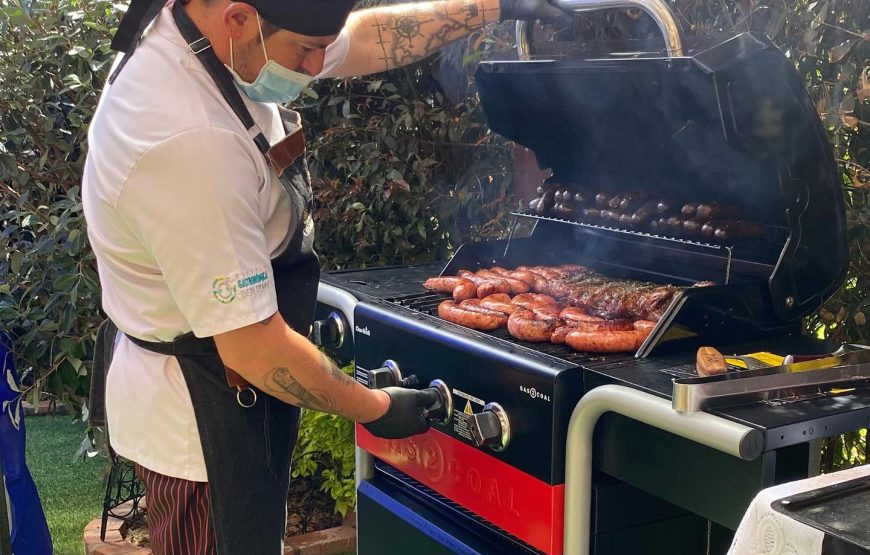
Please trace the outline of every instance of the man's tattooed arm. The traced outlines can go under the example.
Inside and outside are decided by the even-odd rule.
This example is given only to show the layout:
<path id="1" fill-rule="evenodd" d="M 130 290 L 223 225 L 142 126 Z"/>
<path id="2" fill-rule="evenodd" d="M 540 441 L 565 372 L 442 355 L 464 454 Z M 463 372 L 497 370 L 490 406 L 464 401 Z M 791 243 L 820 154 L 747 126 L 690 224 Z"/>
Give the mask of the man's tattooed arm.
<path id="1" fill-rule="evenodd" d="M 442 0 L 437 1 L 372 8 L 353 13 L 349 22 L 352 44 L 348 62 L 339 73 L 359 75 L 378 72 L 406 65 L 425 58 L 444 46 L 498 20 L 499 14 L 499 0 Z"/>
<path id="2" fill-rule="evenodd" d="M 357 382 L 347 375 L 326 356 L 321 354 L 320 370 L 318 382 L 307 387 L 294 377 L 290 370 L 285 367 L 274 368 L 265 374 L 263 380 L 263 391 L 281 396 L 288 396 L 291 403 L 306 408 L 332 413 L 343 413 L 343 408 L 338 400 L 345 397 L 335 390 L 339 388 L 363 388 Z"/>

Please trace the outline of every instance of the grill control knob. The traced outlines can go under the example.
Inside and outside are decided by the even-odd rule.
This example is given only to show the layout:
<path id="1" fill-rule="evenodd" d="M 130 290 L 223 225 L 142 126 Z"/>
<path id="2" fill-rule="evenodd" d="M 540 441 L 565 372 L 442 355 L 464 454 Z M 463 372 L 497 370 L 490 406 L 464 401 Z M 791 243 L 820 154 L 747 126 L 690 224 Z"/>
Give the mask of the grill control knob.
<path id="1" fill-rule="evenodd" d="M 451 391 L 442 380 L 436 379 L 429 384 L 429 387 L 435 389 L 439 394 L 441 401 L 437 406 L 432 408 L 428 411 L 427 418 L 430 422 L 442 425 L 447 425 L 451 422 L 453 415 L 453 401 Z"/>
<path id="2" fill-rule="evenodd" d="M 333 349 L 339 349 L 343 346 L 345 339 L 347 327 L 348 327 L 344 316 L 337 312 L 333 311 L 325 319 L 314 321 L 311 332 L 311 340 L 316 345 Z"/>
<path id="3" fill-rule="evenodd" d="M 398 386 L 410 388 L 415 388 L 419 387 L 419 381 L 416 375 L 413 375 L 403 378 L 400 368 L 396 362 L 389 359 L 383 362 L 383 367 L 366 371 L 366 383 L 370 389 L 381 389 L 387 387 Z"/>
<path id="4" fill-rule="evenodd" d="M 488 403 L 482 412 L 470 415 L 467 421 L 469 431 L 476 446 L 480 447 L 487 446 L 496 451 L 503 451 L 507 446 L 510 440 L 510 426 L 507 414 L 498 403 Z"/>

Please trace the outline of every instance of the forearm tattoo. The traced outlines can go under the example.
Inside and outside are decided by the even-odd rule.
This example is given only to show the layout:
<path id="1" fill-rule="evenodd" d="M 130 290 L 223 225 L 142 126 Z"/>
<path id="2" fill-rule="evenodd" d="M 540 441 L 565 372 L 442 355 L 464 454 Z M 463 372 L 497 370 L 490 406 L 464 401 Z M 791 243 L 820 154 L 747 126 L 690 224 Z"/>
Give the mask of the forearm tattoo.
<path id="1" fill-rule="evenodd" d="M 484 8 L 482 0 L 450 0 L 441 2 L 434 2 L 430 10 L 421 10 L 405 13 L 391 14 L 373 10 L 371 14 L 372 24 L 376 31 L 376 43 L 382 54 L 380 58 L 386 70 L 412 63 L 426 57 L 447 44 L 462 37 L 487 24 L 497 20 L 497 10 Z"/>
<path id="2" fill-rule="evenodd" d="M 334 393 L 337 387 L 353 388 L 356 382 L 335 365 L 327 356 L 321 354 L 321 360 L 320 369 L 322 374 L 320 383 L 315 387 L 306 387 L 295 378 L 287 367 L 274 368 L 266 374 L 263 383 L 264 390 L 291 396 L 300 407 L 331 413 L 338 413 L 340 408 Z"/>

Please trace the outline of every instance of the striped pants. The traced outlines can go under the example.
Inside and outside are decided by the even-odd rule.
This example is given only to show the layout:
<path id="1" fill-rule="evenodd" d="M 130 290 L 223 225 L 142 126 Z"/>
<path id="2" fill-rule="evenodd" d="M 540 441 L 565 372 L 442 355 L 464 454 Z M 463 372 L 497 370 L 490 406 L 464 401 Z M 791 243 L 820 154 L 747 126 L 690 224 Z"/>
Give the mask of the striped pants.
<path id="1" fill-rule="evenodd" d="M 208 485 L 204 482 L 194 482 L 162 475 L 135 464 L 135 471 L 145 485 L 147 500 L 147 511 L 150 545 L 154 555 L 216 555 L 215 537 L 210 512 Z"/>

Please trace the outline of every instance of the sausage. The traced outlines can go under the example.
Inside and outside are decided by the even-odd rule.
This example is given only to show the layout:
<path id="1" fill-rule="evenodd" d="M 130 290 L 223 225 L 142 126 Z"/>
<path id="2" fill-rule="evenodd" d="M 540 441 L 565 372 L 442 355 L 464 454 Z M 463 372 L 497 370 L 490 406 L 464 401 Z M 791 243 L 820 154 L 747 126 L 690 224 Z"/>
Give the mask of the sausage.
<path id="1" fill-rule="evenodd" d="M 660 200 L 656 206 L 656 210 L 659 215 L 665 215 L 671 212 L 671 208 L 672 204 L 669 200 Z"/>
<path id="2" fill-rule="evenodd" d="M 553 333 L 561 322 L 556 318 L 549 318 L 541 319 L 531 310 L 520 308 L 509 316 L 507 324 L 510 335 L 516 339 L 523 341 L 541 342 L 550 341 Z"/>
<path id="3" fill-rule="evenodd" d="M 556 215 L 563 218 L 570 219 L 574 215 L 574 211 L 573 207 L 564 203 L 558 203 L 554 206 L 553 210 Z"/>
<path id="4" fill-rule="evenodd" d="M 480 306 L 489 309 L 497 311 L 506 314 L 511 314 L 520 307 L 512 303 L 509 295 L 500 293 L 497 293 L 484 298 L 480 300 Z"/>
<path id="5" fill-rule="evenodd" d="M 633 215 L 624 213 L 619 215 L 618 222 L 622 227 L 626 228 L 633 227 L 634 224 Z"/>
<path id="6" fill-rule="evenodd" d="M 540 197 L 533 199 L 529 201 L 528 206 L 529 211 L 532 212 L 537 212 L 537 210 L 538 206 L 541 201 Z"/>
<path id="7" fill-rule="evenodd" d="M 517 295 L 510 301 L 514 304 L 521 307 L 531 309 L 537 307 L 545 306 L 549 305 L 554 306 L 558 306 L 558 302 L 553 297 L 544 294 L 530 293 L 526 293 L 524 294 Z"/>
<path id="8" fill-rule="evenodd" d="M 609 206 L 609 202 L 613 195 L 607 192 L 600 192 L 595 195 L 594 201 L 597 208 L 605 208 Z"/>
<path id="9" fill-rule="evenodd" d="M 568 346 L 577 351 L 585 352 L 608 353 L 630 352 L 636 350 L 639 336 L 637 331 L 624 331 L 594 332 L 575 330 L 566 335 L 565 341 Z"/>
<path id="10" fill-rule="evenodd" d="M 572 331 L 576 330 L 576 328 L 570 325 L 560 326 L 555 329 L 551 335 L 551 342 L 557 344 L 564 344 L 566 340 L 566 336 Z"/>
<path id="11" fill-rule="evenodd" d="M 439 304 L 438 309 L 438 313 L 439 317 L 445 320 L 474 329 L 484 331 L 491 331 L 503 326 L 504 315 L 498 316 L 491 315 L 473 311 L 459 307 L 453 300 L 446 300 Z"/>
<path id="12" fill-rule="evenodd" d="M 496 266 L 489 268 L 488 271 L 492 272 L 501 276 L 505 277 L 509 275 L 510 271 L 504 268 Z"/>
<path id="13" fill-rule="evenodd" d="M 494 293 L 510 293 L 511 289 L 510 284 L 505 280 L 499 277 L 494 278 L 488 277 L 483 277 L 466 270 L 461 270 L 457 273 L 462 277 L 472 282 L 478 287 L 477 292 L 477 298 L 483 298 Z"/>
<path id="14" fill-rule="evenodd" d="M 682 232 L 685 237 L 693 238 L 697 238 L 701 236 L 701 223 L 694 219 L 686 219 L 683 224 L 683 228 Z"/>
<path id="15" fill-rule="evenodd" d="M 590 222 L 594 222 L 598 221 L 601 217 L 601 211 L 597 208 L 584 208 L 581 212 L 583 219 Z"/>
<path id="16" fill-rule="evenodd" d="M 499 273 L 492 270 L 479 270 L 476 275 L 486 278 L 498 279 L 506 281 L 509 287 L 509 293 L 516 295 L 517 294 L 527 293 L 529 290 L 529 285 L 522 281 L 507 277 Z"/>
<path id="17" fill-rule="evenodd" d="M 534 284 L 536 277 L 533 273 L 529 271 L 519 270 L 510 271 L 507 277 L 521 281 L 525 283 L 530 286 Z"/>
<path id="18" fill-rule="evenodd" d="M 644 204 L 633 213 L 632 217 L 634 225 L 640 225 L 652 219 L 656 212 L 656 207 L 659 201 L 649 201 Z"/>
<path id="19" fill-rule="evenodd" d="M 567 321 L 574 322 L 600 322 L 604 320 L 596 316 L 590 315 L 583 309 L 575 307 L 566 307 L 560 312 L 559 317 Z"/>
<path id="20" fill-rule="evenodd" d="M 649 196 L 646 192 L 640 191 L 636 191 L 623 194 L 620 199 L 618 206 L 619 209 L 625 211 L 633 211 L 639 207 Z"/>
<path id="21" fill-rule="evenodd" d="M 586 204 L 589 200 L 588 195 L 583 192 L 575 192 L 573 199 L 574 203 L 578 205 L 582 205 Z"/>
<path id="22" fill-rule="evenodd" d="M 741 209 L 737 205 L 725 203 L 713 202 L 714 203 L 699 204 L 697 207 L 697 216 L 705 220 L 724 218 L 739 218 L 741 214 Z"/>
<path id="23" fill-rule="evenodd" d="M 692 217 L 696 215 L 698 209 L 698 205 L 690 203 L 684 205 L 681 209 L 681 214 L 687 217 Z"/>
<path id="24" fill-rule="evenodd" d="M 763 235 L 764 231 L 762 227 L 754 223 L 742 221 L 733 221 L 731 222 L 722 222 L 716 229 L 714 233 L 715 238 L 720 241 L 725 241 L 757 238 Z"/>
<path id="25" fill-rule="evenodd" d="M 468 299 L 458 304 L 459 308 L 473 312 L 490 316 L 498 319 L 499 323 L 499 327 L 504 327 L 507 323 L 507 319 L 508 315 L 505 313 L 487 308 L 481 305 L 482 299 Z"/>
<path id="26" fill-rule="evenodd" d="M 544 191 L 537 206 L 537 213 L 540 215 L 544 215 L 551 210 L 555 202 L 554 198 L 555 192 L 551 189 Z"/>
<path id="27" fill-rule="evenodd" d="M 457 276 L 443 276 L 427 279 L 423 284 L 426 289 L 441 293 L 452 293 L 457 286 L 470 282 L 464 278 Z"/>
<path id="28" fill-rule="evenodd" d="M 453 299 L 458 303 L 464 300 L 473 298 L 477 295 L 478 287 L 472 282 L 468 280 L 463 280 L 463 282 L 455 288 L 452 292 Z"/>
<path id="29" fill-rule="evenodd" d="M 562 277 L 561 273 L 552 268 L 541 266 L 519 266 L 516 270 L 525 270 L 530 271 L 539 275 L 547 279 L 553 280 L 558 279 Z"/>

